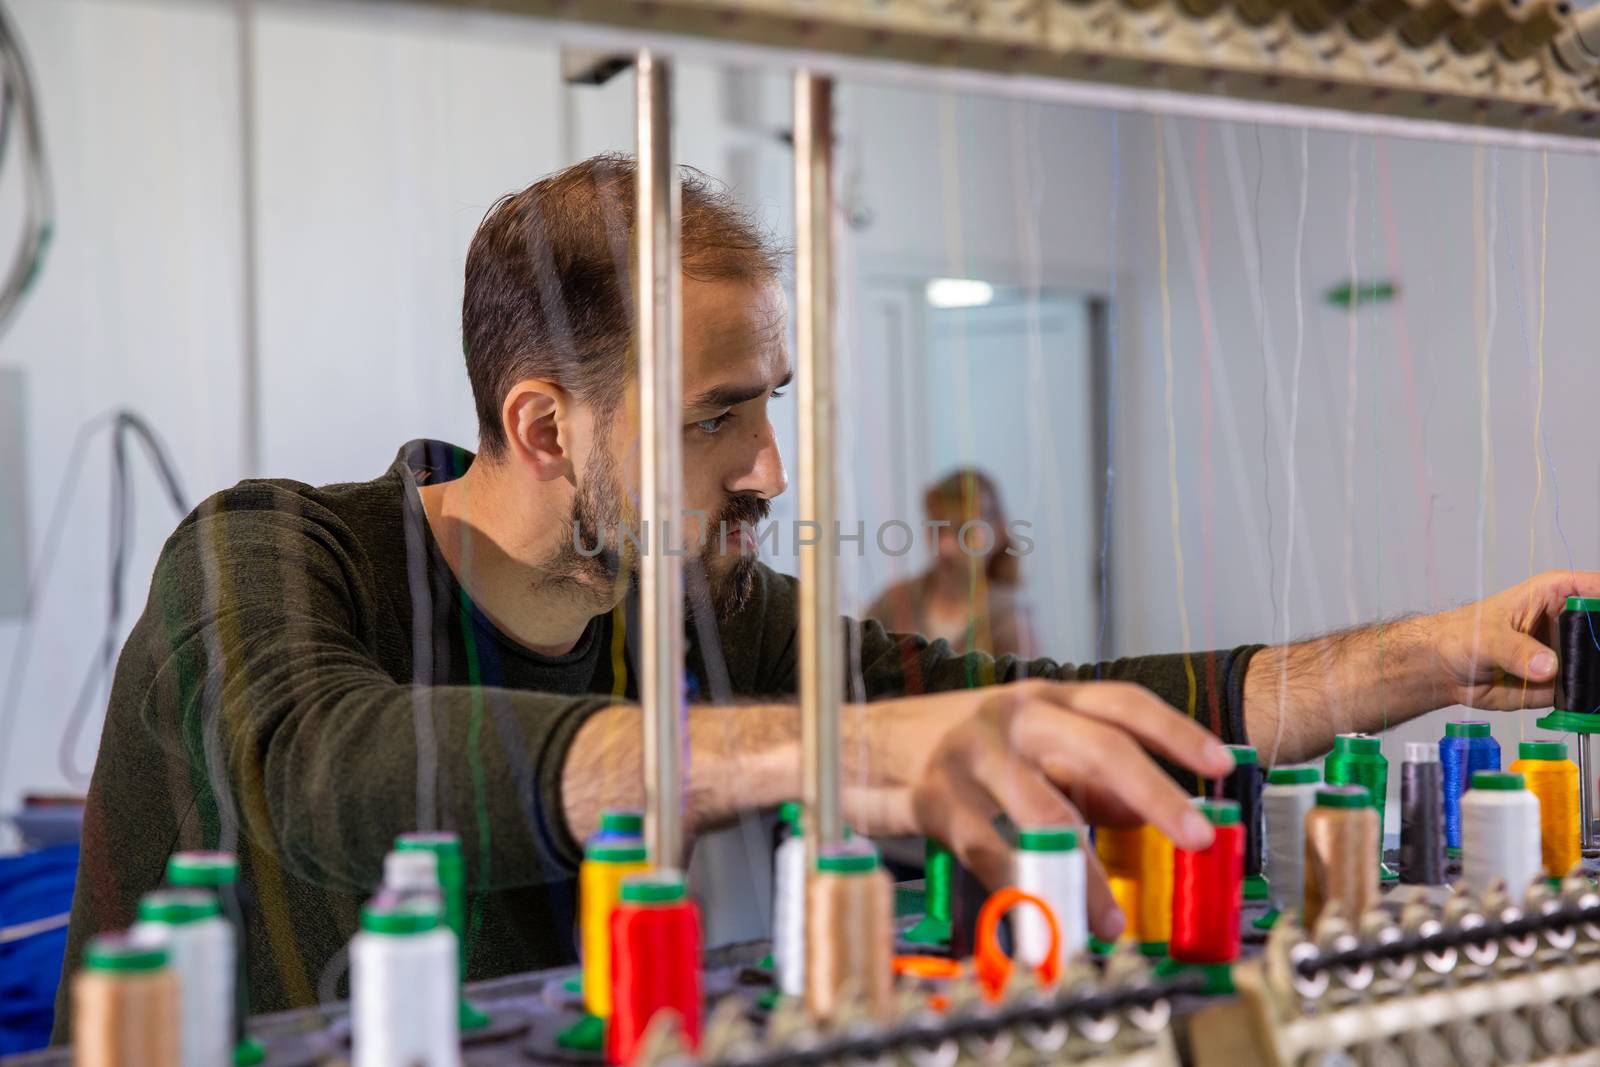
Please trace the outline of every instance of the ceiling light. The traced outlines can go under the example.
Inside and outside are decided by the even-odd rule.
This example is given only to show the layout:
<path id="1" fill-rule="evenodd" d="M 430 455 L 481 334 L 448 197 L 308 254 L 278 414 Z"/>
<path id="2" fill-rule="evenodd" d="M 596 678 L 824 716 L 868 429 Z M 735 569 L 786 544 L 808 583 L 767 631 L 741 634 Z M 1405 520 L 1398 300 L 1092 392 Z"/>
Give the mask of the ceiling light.
<path id="1" fill-rule="evenodd" d="M 925 291 L 926 300 L 929 306 L 939 309 L 953 309 L 985 306 L 992 302 L 995 288 L 989 283 L 975 279 L 953 278 L 934 278 L 927 283 Z"/>

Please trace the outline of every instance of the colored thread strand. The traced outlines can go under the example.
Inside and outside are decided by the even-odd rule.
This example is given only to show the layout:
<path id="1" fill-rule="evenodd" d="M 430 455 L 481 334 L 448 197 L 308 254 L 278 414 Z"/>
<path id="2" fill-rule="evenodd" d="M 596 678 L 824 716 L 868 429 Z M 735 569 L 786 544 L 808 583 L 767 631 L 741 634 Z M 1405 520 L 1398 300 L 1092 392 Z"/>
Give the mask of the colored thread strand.
<path id="1" fill-rule="evenodd" d="M 1547 151 L 1541 154 L 1543 168 L 1543 208 L 1541 214 L 1541 249 L 1539 273 L 1539 317 L 1535 350 L 1536 364 L 1536 387 L 1532 439 L 1534 460 L 1535 490 L 1529 514 L 1529 535 L 1527 565 L 1527 575 L 1530 580 L 1534 574 L 1537 515 L 1541 501 L 1543 484 L 1543 466 L 1540 445 L 1542 438 L 1542 419 L 1545 377 L 1545 288 L 1548 253 L 1549 163 Z M 1532 617 L 1533 588 L 1530 584 L 1525 607 L 1525 617 Z M 1526 708 L 1528 680 L 1524 677 L 1522 705 Z"/>
<path id="2" fill-rule="evenodd" d="M 1297 473 L 1296 460 L 1301 376 L 1305 346 L 1304 283 L 1304 248 L 1306 223 L 1309 201 L 1309 131 L 1302 128 L 1300 140 L 1300 180 L 1295 245 L 1294 290 L 1296 332 L 1295 351 L 1291 376 L 1288 456 L 1286 465 L 1288 488 L 1286 551 L 1282 600 L 1283 640 L 1285 644 L 1291 631 L 1290 613 L 1297 507 Z M 1279 685 L 1272 752 L 1267 764 L 1276 765 L 1282 737 L 1288 689 L 1288 657 L 1280 657 Z"/>
<path id="3" fill-rule="evenodd" d="M 1181 531 L 1181 513 L 1177 458 L 1177 433 L 1174 402 L 1173 324 L 1170 281 L 1167 194 L 1167 169 L 1164 119 L 1158 116 L 1156 120 L 1159 270 L 1162 317 L 1162 347 L 1165 411 L 1167 427 L 1168 482 L 1170 506 L 1170 524 L 1174 555 L 1176 599 L 1178 603 L 1187 693 L 1185 711 L 1192 719 L 1196 716 L 1197 682 L 1191 655 L 1191 636 L 1185 591 L 1184 560 Z"/>
<path id="4" fill-rule="evenodd" d="M 1348 264 L 1352 296 L 1346 314 L 1347 345 L 1346 402 L 1344 444 L 1343 486 L 1345 521 L 1343 548 L 1344 591 L 1349 623 L 1353 625 L 1360 621 L 1358 604 L 1355 599 L 1355 456 L 1358 391 L 1359 301 L 1354 295 L 1359 292 L 1356 226 L 1359 186 L 1357 138 L 1353 134 L 1348 141 L 1348 188 L 1346 229 Z"/>

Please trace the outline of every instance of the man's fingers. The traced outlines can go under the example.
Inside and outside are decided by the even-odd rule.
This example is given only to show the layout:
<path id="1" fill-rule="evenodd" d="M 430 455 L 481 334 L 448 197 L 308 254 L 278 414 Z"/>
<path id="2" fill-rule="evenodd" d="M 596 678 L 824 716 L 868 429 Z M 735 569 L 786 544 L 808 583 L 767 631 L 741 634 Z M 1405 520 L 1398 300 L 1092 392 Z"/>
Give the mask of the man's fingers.
<path id="1" fill-rule="evenodd" d="M 1209 822 L 1193 807 L 1192 800 L 1130 737 L 1113 727 L 1090 721 L 1080 721 L 1072 731 L 1045 731 L 1028 749 L 1048 777 L 1068 790 L 1113 791 L 1139 819 L 1154 825 L 1182 848 L 1197 850 L 1209 847 L 1215 835 Z"/>
<path id="2" fill-rule="evenodd" d="M 927 834 L 944 843 L 955 856 L 957 860 L 991 890 L 1006 887 L 1012 879 L 1010 850 L 992 824 L 998 808 L 986 793 L 970 784 L 943 779 L 941 788 L 919 786 L 913 797 L 919 823 Z"/>
<path id="3" fill-rule="evenodd" d="M 1050 684 L 1040 689 L 1042 698 L 1081 715 L 1127 732 L 1147 748 L 1206 777 L 1222 777 L 1233 769 L 1233 758 L 1220 740 L 1199 724 L 1178 712 L 1145 688 L 1130 683 L 1110 682 Z"/>
<path id="4" fill-rule="evenodd" d="M 1508 628 L 1484 632 L 1480 647 L 1483 658 L 1496 668 L 1513 677 L 1535 683 L 1550 681 L 1556 675 L 1557 661 L 1555 653 L 1535 638 Z"/>
<path id="5" fill-rule="evenodd" d="M 1096 934 L 1106 940 L 1115 940 L 1124 925 L 1123 917 L 1110 890 L 1105 873 L 1091 845 L 1082 815 L 1067 797 L 1028 759 L 996 742 L 988 754 L 975 757 L 970 769 L 978 783 L 1019 828 L 1059 825 L 1076 826 L 1080 832 L 1080 847 L 1086 855 L 1086 908 L 1090 923 Z"/>

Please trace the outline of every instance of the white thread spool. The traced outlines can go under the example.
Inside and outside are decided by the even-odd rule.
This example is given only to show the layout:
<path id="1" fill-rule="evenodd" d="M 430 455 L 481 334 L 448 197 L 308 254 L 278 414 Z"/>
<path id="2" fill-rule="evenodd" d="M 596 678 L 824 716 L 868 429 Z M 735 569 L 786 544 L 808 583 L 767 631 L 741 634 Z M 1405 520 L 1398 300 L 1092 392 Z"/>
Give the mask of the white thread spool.
<path id="1" fill-rule="evenodd" d="M 384 892 L 367 904 L 361 912 L 361 929 L 350 945 L 353 1067 L 459 1067 L 461 1060 L 458 1031 L 457 947 L 453 932 L 445 925 L 439 896 L 422 893 L 395 894 Z"/>
<path id="2" fill-rule="evenodd" d="M 1315 805 L 1315 796 L 1321 777 L 1317 767 L 1304 766 L 1275 768 L 1269 772 L 1262 796 L 1266 841 L 1267 876 L 1269 884 L 1269 907 L 1274 911 L 1301 910 L 1304 902 L 1305 825 L 1307 816 Z"/>
<path id="3" fill-rule="evenodd" d="M 775 852 L 772 956 L 779 989 L 784 996 L 798 997 L 804 995 L 806 880 L 806 851 L 801 822 L 801 805 L 791 801 L 780 806 L 780 818 L 788 827 L 788 835 Z"/>
<path id="4" fill-rule="evenodd" d="M 398 893 L 417 892 L 441 893 L 441 889 L 438 875 L 438 855 L 431 850 L 417 849 L 392 850 L 385 856 L 383 887 Z"/>
<path id="5" fill-rule="evenodd" d="M 141 897 L 138 910 L 139 919 L 129 932 L 136 943 L 165 947 L 178 986 L 180 1067 L 213 1067 L 232 1063 L 234 988 L 233 929 L 221 915 L 219 900 L 213 892 L 186 888 L 160 890 Z"/>
<path id="6" fill-rule="evenodd" d="M 1080 844 L 1080 833 L 1077 827 L 1058 826 L 1019 829 L 1017 846 L 1013 853 L 1013 880 L 1016 887 L 1043 900 L 1050 907 L 1059 935 L 1059 964 L 1074 960 L 1087 945 L 1085 856 Z M 1016 961 L 1033 969 L 1046 961 L 1050 947 L 1049 924 L 1035 907 L 1020 907 L 1012 913 Z"/>
<path id="7" fill-rule="evenodd" d="M 1519 902 L 1542 869 L 1539 800 L 1526 789 L 1522 774 L 1502 772 L 1478 772 L 1472 775 L 1470 787 L 1461 799 L 1463 881 L 1471 891 L 1482 894 L 1496 878 L 1502 879 L 1513 898 Z"/>

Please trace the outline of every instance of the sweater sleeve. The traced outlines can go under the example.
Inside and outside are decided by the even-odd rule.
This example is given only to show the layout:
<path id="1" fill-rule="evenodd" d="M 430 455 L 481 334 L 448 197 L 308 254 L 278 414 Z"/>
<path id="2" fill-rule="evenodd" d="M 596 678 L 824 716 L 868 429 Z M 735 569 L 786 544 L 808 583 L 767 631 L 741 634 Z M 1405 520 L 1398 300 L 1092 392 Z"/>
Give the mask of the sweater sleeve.
<path id="1" fill-rule="evenodd" d="M 1083 681 L 1101 679 L 1131 682 L 1144 686 L 1172 706 L 1198 720 L 1227 743 L 1247 743 L 1243 709 L 1243 684 L 1249 662 L 1262 645 L 1251 645 L 1228 650 L 1129 657 L 1103 663 L 1073 665 L 1046 658 L 995 657 L 979 652 L 957 654 L 944 639 L 930 641 L 918 635 L 889 633 L 878 621 L 843 619 L 846 646 L 847 696 L 855 701 L 1008 683 L 1031 677 Z M 790 638 L 768 634 L 761 644 L 774 652 L 764 672 L 770 692 L 794 692 L 798 643 L 792 636 L 797 624 L 797 582 L 790 577 L 767 571 L 764 584 L 769 600 L 769 627 L 788 626 Z"/>
<path id="2" fill-rule="evenodd" d="M 458 832 L 475 863 L 474 888 L 495 889 L 570 875 L 580 855 L 562 813 L 561 772 L 568 748 L 586 717 L 616 702 L 607 696 L 571 696 L 467 686 L 420 686 L 385 673 L 376 651 L 382 642 L 411 644 L 413 635 L 387 632 L 369 562 L 335 519 L 266 508 L 202 508 L 171 537 L 156 567 L 149 605 L 129 643 L 162 650 L 147 688 L 114 691 L 109 716 L 136 713 L 148 730 L 183 739 L 199 799 L 233 811 L 243 838 L 307 882 L 339 889 L 366 889 L 378 880 L 384 854 L 397 834 L 429 825 Z M 511 718 L 522 743 L 514 751 L 500 742 L 502 717 Z"/>

